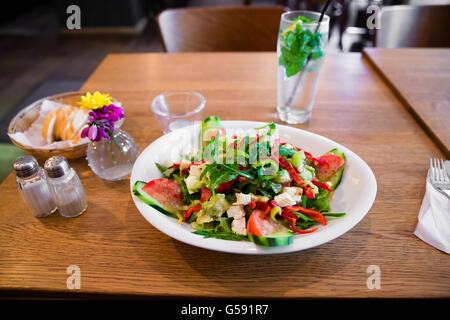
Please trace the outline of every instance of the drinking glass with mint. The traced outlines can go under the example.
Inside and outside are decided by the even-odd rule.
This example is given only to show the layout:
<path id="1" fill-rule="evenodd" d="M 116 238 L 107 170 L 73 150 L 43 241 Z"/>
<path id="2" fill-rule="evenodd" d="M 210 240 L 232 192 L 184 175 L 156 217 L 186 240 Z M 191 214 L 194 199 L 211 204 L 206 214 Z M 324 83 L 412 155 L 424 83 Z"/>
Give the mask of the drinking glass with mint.
<path id="1" fill-rule="evenodd" d="M 329 17 L 324 15 L 319 26 L 320 13 L 309 11 L 290 11 L 281 15 L 280 28 L 277 47 L 278 68 L 277 73 L 277 110 L 281 120 L 292 124 L 303 123 L 309 120 L 312 110 L 317 89 L 320 73 L 324 58 L 324 51 L 328 40 L 329 24 Z"/>

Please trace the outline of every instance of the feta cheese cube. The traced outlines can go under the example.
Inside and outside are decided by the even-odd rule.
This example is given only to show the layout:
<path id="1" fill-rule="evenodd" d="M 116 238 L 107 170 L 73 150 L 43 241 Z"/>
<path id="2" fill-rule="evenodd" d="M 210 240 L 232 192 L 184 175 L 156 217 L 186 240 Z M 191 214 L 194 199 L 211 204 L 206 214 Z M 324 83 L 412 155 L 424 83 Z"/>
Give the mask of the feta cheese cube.
<path id="1" fill-rule="evenodd" d="M 191 175 L 196 177 L 199 178 L 202 172 L 206 165 L 205 164 L 201 164 L 199 165 L 194 165 L 190 166 L 189 172 L 190 174 Z"/>
<path id="2" fill-rule="evenodd" d="M 302 199 L 303 189 L 299 187 L 284 187 L 282 190 L 283 193 L 288 193 L 296 203 L 302 202 L 301 201 Z"/>
<path id="3" fill-rule="evenodd" d="M 232 205 L 227 211 L 227 216 L 232 218 L 237 219 L 245 217 L 245 213 L 243 205 Z"/>
<path id="4" fill-rule="evenodd" d="M 205 167 L 205 163 L 200 165 L 192 165 L 189 170 L 189 175 L 185 180 L 186 186 L 190 194 L 197 192 L 201 187 L 200 175 Z"/>
<path id="5" fill-rule="evenodd" d="M 289 182 L 291 178 L 289 172 L 284 169 L 283 169 L 280 176 L 275 178 L 274 181 L 274 182 L 282 184 Z"/>
<path id="6" fill-rule="evenodd" d="M 236 234 L 245 235 L 243 236 L 247 235 L 246 222 L 245 217 L 243 218 L 237 219 L 233 219 L 231 226 L 233 232 L 235 232 Z"/>
<path id="7" fill-rule="evenodd" d="M 235 204 L 243 205 L 247 205 L 248 204 L 252 201 L 251 196 L 250 194 L 236 193 L 236 200 Z"/>
<path id="8" fill-rule="evenodd" d="M 274 199 L 278 204 L 281 207 L 292 206 L 296 204 L 296 202 L 289 193 L 285 192 L 282 193 L 274 197 Z"/>

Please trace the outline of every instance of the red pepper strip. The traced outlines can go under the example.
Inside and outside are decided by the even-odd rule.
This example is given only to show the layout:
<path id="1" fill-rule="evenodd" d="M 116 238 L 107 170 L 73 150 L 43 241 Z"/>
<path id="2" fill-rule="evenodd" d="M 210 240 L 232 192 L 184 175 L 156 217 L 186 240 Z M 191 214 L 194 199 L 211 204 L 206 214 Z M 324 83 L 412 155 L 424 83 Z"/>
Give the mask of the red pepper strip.
<path id="1" fill-rule="evenodd" d="M 206 163 L 205 161 L 197 161 L 196 162 L 192 162 L 190 165 L 189 163 L 189 167 L 193 165 L 200 165 Z"/>
<path id="2" fill-rule="evenodd" d="M 327 223 L 325 217 L 319 212 L 315 210 L 311 209 L 304 208 L 300 206 L 289 206 L 284 208 L 287 211 L 299 212 L 315 220 L 323 225 L 327 225 Z"/>
<path id="3" fill-rule="evenodd" d="M 292 179 L 300 186 L 301 186 L 305 183 L 304 182 L 296 171 L 290 164 L 288 161 L 281 156 L 279 156 L 279 164 L 282 168 L 286 169 Z"/>
<path id="4" fill-rule="evenodd" d="M 319 187 L 326 190 L 326 191 L 331 192 L 332 192 L 332 191 L 328 185 L 319 181 L 315 178 L 313 180 L 312 178 L 312 183 L 318 187 Z"/>
<path id="5" fill-rule="evenodd" d="M 201 188 L 201 195 L 200 199 L 201 203 L 202 203 L 209 200 L 212 195 L 212 192 L 205 187 L 203 185 Z"/>
<path id="6" fill-rule="evenodd" d="M 283 208 L 282 210 L 282 214 L 283 213 L 287 216 L 294 219 L 298 220 L 299 217 L 298 216 L 294 214 L 290 211 L 285 208 Z"/>
<path id="7" fill-rule="evenodd" d="M 180 167 L 180 163 L 173 163 L 173 167 L 178 168 Z"/>
<path id="8" fill-rule="evenodd" d="M 311 153 L 307 152 L 308 151 L 302 150 L 302 149 L 295 146 L 292 147 L 297 151 L 302 151 L 304 152 L 306 157 L 312 157 Z"/>
<path id="9" fill-rule="evenodd" d="M 223 193 L 228 191 L 231 187 L 238 179 L 237 176 L 236 178 L 227 182 L 223 183 L 216 187 L 216 192 Z"/>
<path id="10" fill-rule="evenodd" d="M 275 200 L 271 200 L 270 202 L 270 206 L 273 207 L 278 206 L 277 202 Z"/>
<path id="11" fill-rule="evenodd" d="M 196 212 L 201 210 L 202 208 L 200 204 L 189 208 L 186 212 L 184 216 L 184 221 L 187 221 L 189 217 L 190 217 L 193 212 Z"/>
<path id="12" fill-rule="evenodd" d="M 298 229 L 295 224 L 296 223 L 296 219 L 288 216 L 289 215 L 286 215 L 284 211 L 283 213 L 282 211 L 281 216 L 289 221 L 292 229 L 296 232 L 302 234 L 312 233 L 318 229 L 317 227 L 309 230 L 306 230 Z"/>
<path id="13" fill-rule="evenodd" d="M 256 207 L 256 202 L 252 201 L 249 203 L 248 202 L 248 206 L 253 209 Z"/>
<path id="14" fill-rule="evenodd" d="M 188 175 L 189 172 L 188 169 L 184 169 L 183 171 L 182 169 L 180 176 L 181 174 L 181 178 L 182 177 L 186 175 Z"/>
<path id="15" fill-rule="evenodd" d="M 328 168 L 329 165 L 327 161 L 323 159 L 313 157 L 312 154 L 304 150 L 303 151 L 306 159 L 314 161 L 314 164 L 317 165 L 322 164 L 326 164 Z M 297 151 L 301 151 L 303 150 L 299 148 L 295 146 L 294 145 L 294 149 Z"/>
<path id="16" fill-rule="evenodd" d="M 306 155 L 306 159 L 311 160 L 312 160 L 315 166 L 320 165 L 327 165 L 325 166 L 329 167 L 329 162 L 324 159 L 312 157 L 311 155 Z"/>
<path id="17" fill-rule="evenodd" d="M 315 197 L 312 187 L 308 185 L 307 184 L 304 188 L 304 192 L 305 196 L 311 199 L 314 199 Z"/>

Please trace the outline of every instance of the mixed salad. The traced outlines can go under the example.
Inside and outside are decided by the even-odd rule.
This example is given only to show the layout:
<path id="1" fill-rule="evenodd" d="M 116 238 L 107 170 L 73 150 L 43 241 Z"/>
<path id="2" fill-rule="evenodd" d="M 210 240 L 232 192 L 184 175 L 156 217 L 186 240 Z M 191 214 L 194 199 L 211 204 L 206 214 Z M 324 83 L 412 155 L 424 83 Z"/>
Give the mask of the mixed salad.
<path id="1" fill-rule="evenodd" d="M 292 243 L 294 234 L 305 234 L 315 232 L 320 225 L 327 226 L 327 220 L 345 216 L 345 213 L 331 212 L 329 202 L 343 175 L 346 159 L 341 151 L 334 149 L 319 157 L 315 157 L 305 150 L 276 138 L 276 126 L 272 122 L 261 128 L 256 128 L 255 134 L 227 135 L 225 129 L 217 117 L 208 117 L 202 122 L 200 132 L 200 149 L 176 163 L 168 165 L 156 164 L 164 177 L 147 182 L 136 181 L 133 190 L 134 194 L 144 202 L 163 213 L 176 218 L 179 223 L 189 223 L 198 235 L 229 240 L 251 241 L 261 246 L 273 246 L 288 245 Z"/>

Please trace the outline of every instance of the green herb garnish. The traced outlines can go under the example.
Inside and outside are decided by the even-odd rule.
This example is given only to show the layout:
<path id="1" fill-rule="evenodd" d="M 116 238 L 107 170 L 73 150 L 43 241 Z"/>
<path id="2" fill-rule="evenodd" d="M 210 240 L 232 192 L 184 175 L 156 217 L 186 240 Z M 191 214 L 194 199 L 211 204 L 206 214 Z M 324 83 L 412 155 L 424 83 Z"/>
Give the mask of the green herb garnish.
<path id="1" fill-rule="evenodd" d="M 284 66 L 286 71 L 286 76 L 290 77 L 296 74 L 302 70 L 309 58 L 310 59 L 317 59 L 323 56 L 323 53 L 320 47 L 321 41 L 321 34 L 318 32 L 314 33 L 309 30 L 302 27 L 302 23 L 310 23 L 315 21 L 302 16 L 300 16 L 294 19 L 295 23 L 280 34 L 281 46 L 281 54 L 278 61 L 279 65 Z"/>

